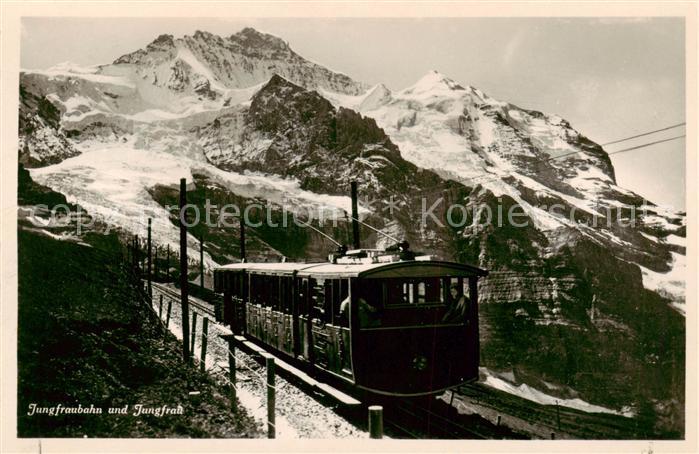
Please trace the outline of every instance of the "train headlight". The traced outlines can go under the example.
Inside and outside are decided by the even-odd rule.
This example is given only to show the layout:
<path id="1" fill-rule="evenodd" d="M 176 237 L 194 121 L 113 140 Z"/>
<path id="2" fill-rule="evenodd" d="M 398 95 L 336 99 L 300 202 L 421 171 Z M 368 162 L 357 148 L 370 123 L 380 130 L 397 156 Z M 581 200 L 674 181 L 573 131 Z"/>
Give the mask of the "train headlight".
<path id="1" fill-rule="evenodd" d="M 426 369 L 427 367 L 427 358 L 421 355 L 419 355 L 412 359 L 412 368 L 418 371 L 422 371 Z"/>

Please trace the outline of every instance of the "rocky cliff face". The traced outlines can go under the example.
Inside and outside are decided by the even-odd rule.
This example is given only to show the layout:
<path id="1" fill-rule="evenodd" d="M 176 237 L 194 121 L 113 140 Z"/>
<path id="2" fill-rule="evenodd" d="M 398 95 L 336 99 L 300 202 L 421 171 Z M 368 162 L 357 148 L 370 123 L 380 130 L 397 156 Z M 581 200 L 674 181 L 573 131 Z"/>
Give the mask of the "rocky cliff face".
<path id="1" fill-rule="evenodd" d="M 156 238 L 177 245 L 177 232 L 165 207 L 173 203 L 171 189 L 182 176 L 193 183 L 190 195 L 203 205 L 207 197 L 221 204 L 233 200 L 239 207 L 253 202 L 271 205 L 271 218 L 278 220 L 287 209 L 306 218 L 321 209 L 341 220 L 333 226 L 315 221 L 316 227 L 341 241 L 348 237 L 349 180 L 360 181 L 362 218 L 396 239 L 407 239 L 416 250 L 481 266 L 492 272 L 480 285 L 483 366 L 542 389 L 557 384 L 553 392 L 620 409 L 655 408 L 660 422 L 676 427 L 683 407 L 685 214 L 663 209 L 618 186 L 608 154 L 558 116 L 522 109 L 432 71 L 408 89 L 392 92 L 384 86 L 369 87 L 302 59 L 281 39 L 247 29 L 226 38 L 203 32 L 181 38 L 163 35 L 144 48 L 115 60 L 114 64 L 95 68 L 60 67 L 21 74 L 23 103 L 20 112 L 20 158 L 37 167 L 31 177 L 87 208 L 94 215 L 134 233 L 143 235 L 148 215 L 155 219 Z M 255 229 L 252 255 L 321 258 L 335 247 L 318 234 L 297 226 Z M 235 254 L 235 227 L 208 232 L 207 263 L 231 261 Z M 389 238 L 363 228 L 364 246 L 390 244 Z"/>
<path id="2" fill-rule="evenodd" d="M 79 153 L 67 138 L 65 132 L 60 123 L 60 112 L 47 97 L 34 95 L 20 86 L 19 133 L 19 162 L 27 167 L 32 167 L 58 163 Z"/>

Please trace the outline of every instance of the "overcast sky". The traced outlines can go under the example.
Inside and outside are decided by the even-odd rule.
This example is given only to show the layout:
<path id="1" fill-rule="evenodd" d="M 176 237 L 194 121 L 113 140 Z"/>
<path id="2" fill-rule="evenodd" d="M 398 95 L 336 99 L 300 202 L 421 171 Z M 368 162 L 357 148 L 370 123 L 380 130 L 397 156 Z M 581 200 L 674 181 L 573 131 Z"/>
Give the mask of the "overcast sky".
<path id="1" fill-rule="evenodd" d="M 629 19 L 485 18 L 424 19 L 238 19 L 26 18 L 22 20 L 21 64 L 22 68 L 41 69 L 66 61 L 87 65 L 106 63 L 144 46 L 163 32 L 179 36 L 202 30 L 228 37 L 247 25 L 282 37 L 302 56 L 370 84 L 382 82 L 392 89 L 401 89 L 411 85 L 432 68 L 461 83 L 479 88 L 494 98 L 527 108 L 560 115 L 570 121 L 573 127 L 594 141 L 604 143 L 685 121 L 685 78 L 684 21 L 680 18 Z M 685 141 L 682 139 L 612 156 L 619 184 L 636 192 L 659 204 L 669 204 L 685 210 Z M 685 133 L 682 127 L 664 133 L 606 147 L 609 152 Z"/>

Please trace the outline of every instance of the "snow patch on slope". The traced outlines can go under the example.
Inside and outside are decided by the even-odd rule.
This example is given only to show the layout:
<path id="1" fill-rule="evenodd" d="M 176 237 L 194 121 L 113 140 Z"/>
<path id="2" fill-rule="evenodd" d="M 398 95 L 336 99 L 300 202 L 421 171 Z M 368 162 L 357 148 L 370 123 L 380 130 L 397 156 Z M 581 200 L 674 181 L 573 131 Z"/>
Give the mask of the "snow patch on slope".
<path id="1" fill-rule="evenodd" d="M 646 289 L 654 291 L 672 300 L 673 307 L 685 315 L 685 291 L 686 269 L 686 256 L 675 252 L 671 252 L 672 258 L 672 267 L 670 271 L 663 273 L 654 271 L 639 265 L 643 278 L 643 284 Z"/>
<path id="2" fill-rule="evenodd" d="M 300 181 L 261 174 L 242 174 L 224 171 L 205 162 L 189 158 L 182 155 L 149 149 L 136 149 L 132 143 L 106 145 L 97 143 L 83 150 L 83 154 L 54 165 L 30 170 L 32 178 L 37 182 L 65 195 L 69 202 L 78 204 L 90 214 L 110 225 L 120 227 L 133 234 L 144 236 L 147 232 L 148 217 L 153 219 L 153 234 L 159 242 L 177 249 L 179 242 L 179 229 L 169 221 L 169 212 L 152 199 L 147 190 L 158 184 L 177 186 L 181 177 L 193 182 L 193 173 L 203 174 L 242 197 L 262 199 L 286 207 L 289 213 L 297 213 L 300 220 L 319 216 L 343 218 L 345 212 L 351 211 L 351 201 L 349 197 L 318 194 L 300 188 Z M 198 241 L 190 235 L 187 240 L 191 247 L 196 249 Z M 208 267 L 216 265 L 207 253 L 204 264 Z"/>
<path id="3" fill-rule="evenodd" d="M 123 86 L 129 88 L 135 88 L 135 84 L 126 77 L 105 75 L 95 73 L 100 69 L 97 67 L 82 67 L 72 64 L 64 63 L 45 70 L 21 69 L 20 72 L 30 74 L 38 74 L 46 76 L 51 79 L 64 78 L 75 78 L 82 79 L 99 84 Z"/>
<path id="4" fill-rule="evenodd" d="M 484 383 L 485 385 L 528 400 L 544 405 L 558 405 L 590 413 L 603 413 L 614 414 L 629 417 L 633 417 L 634 413 L 628 410 L 622 411 L 613 410 L 605 407 L 592 404 L 578 398 L 570 399 L 564 399 L 555 397 L 545 393 L 526 384 L 521 384 L 517 385 L 500 378 L 486 368 L 480 368 L 481 373 L 484 373 L 486 377 Z"/>
<path id="5" fill-rule="evenodd" d="M 178 46 L 177 58 L 178 58 L 187 63 L 192 69 L 196 73 L 204 77 L 208 80 L 212 87 L 219 91 L 225 91 L 228 89 L 222 85 L 208 67 L 201 63 L 188 48 L 182 46 Z"/>

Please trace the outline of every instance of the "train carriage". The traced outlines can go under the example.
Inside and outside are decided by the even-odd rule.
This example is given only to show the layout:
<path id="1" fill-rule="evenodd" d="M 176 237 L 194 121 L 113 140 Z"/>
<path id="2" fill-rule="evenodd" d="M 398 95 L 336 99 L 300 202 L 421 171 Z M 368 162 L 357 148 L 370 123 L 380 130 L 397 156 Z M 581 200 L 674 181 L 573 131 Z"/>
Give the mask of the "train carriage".
<path id="1" fill-rule="evenodd" d="M 215 290 L 224 295 L 222 321 L 252 339 L 352 387 L 376 394 L 408 396 L 428 395 L 477 378 L 479 359 L 477 281 L 488 272 L 472 266 L 450 262 L 417 259 L 387 261 L 376 255 L 360 259 L 352 257 L 332 263 L 240 263 L 223 266 L 215 270 Z"/>

